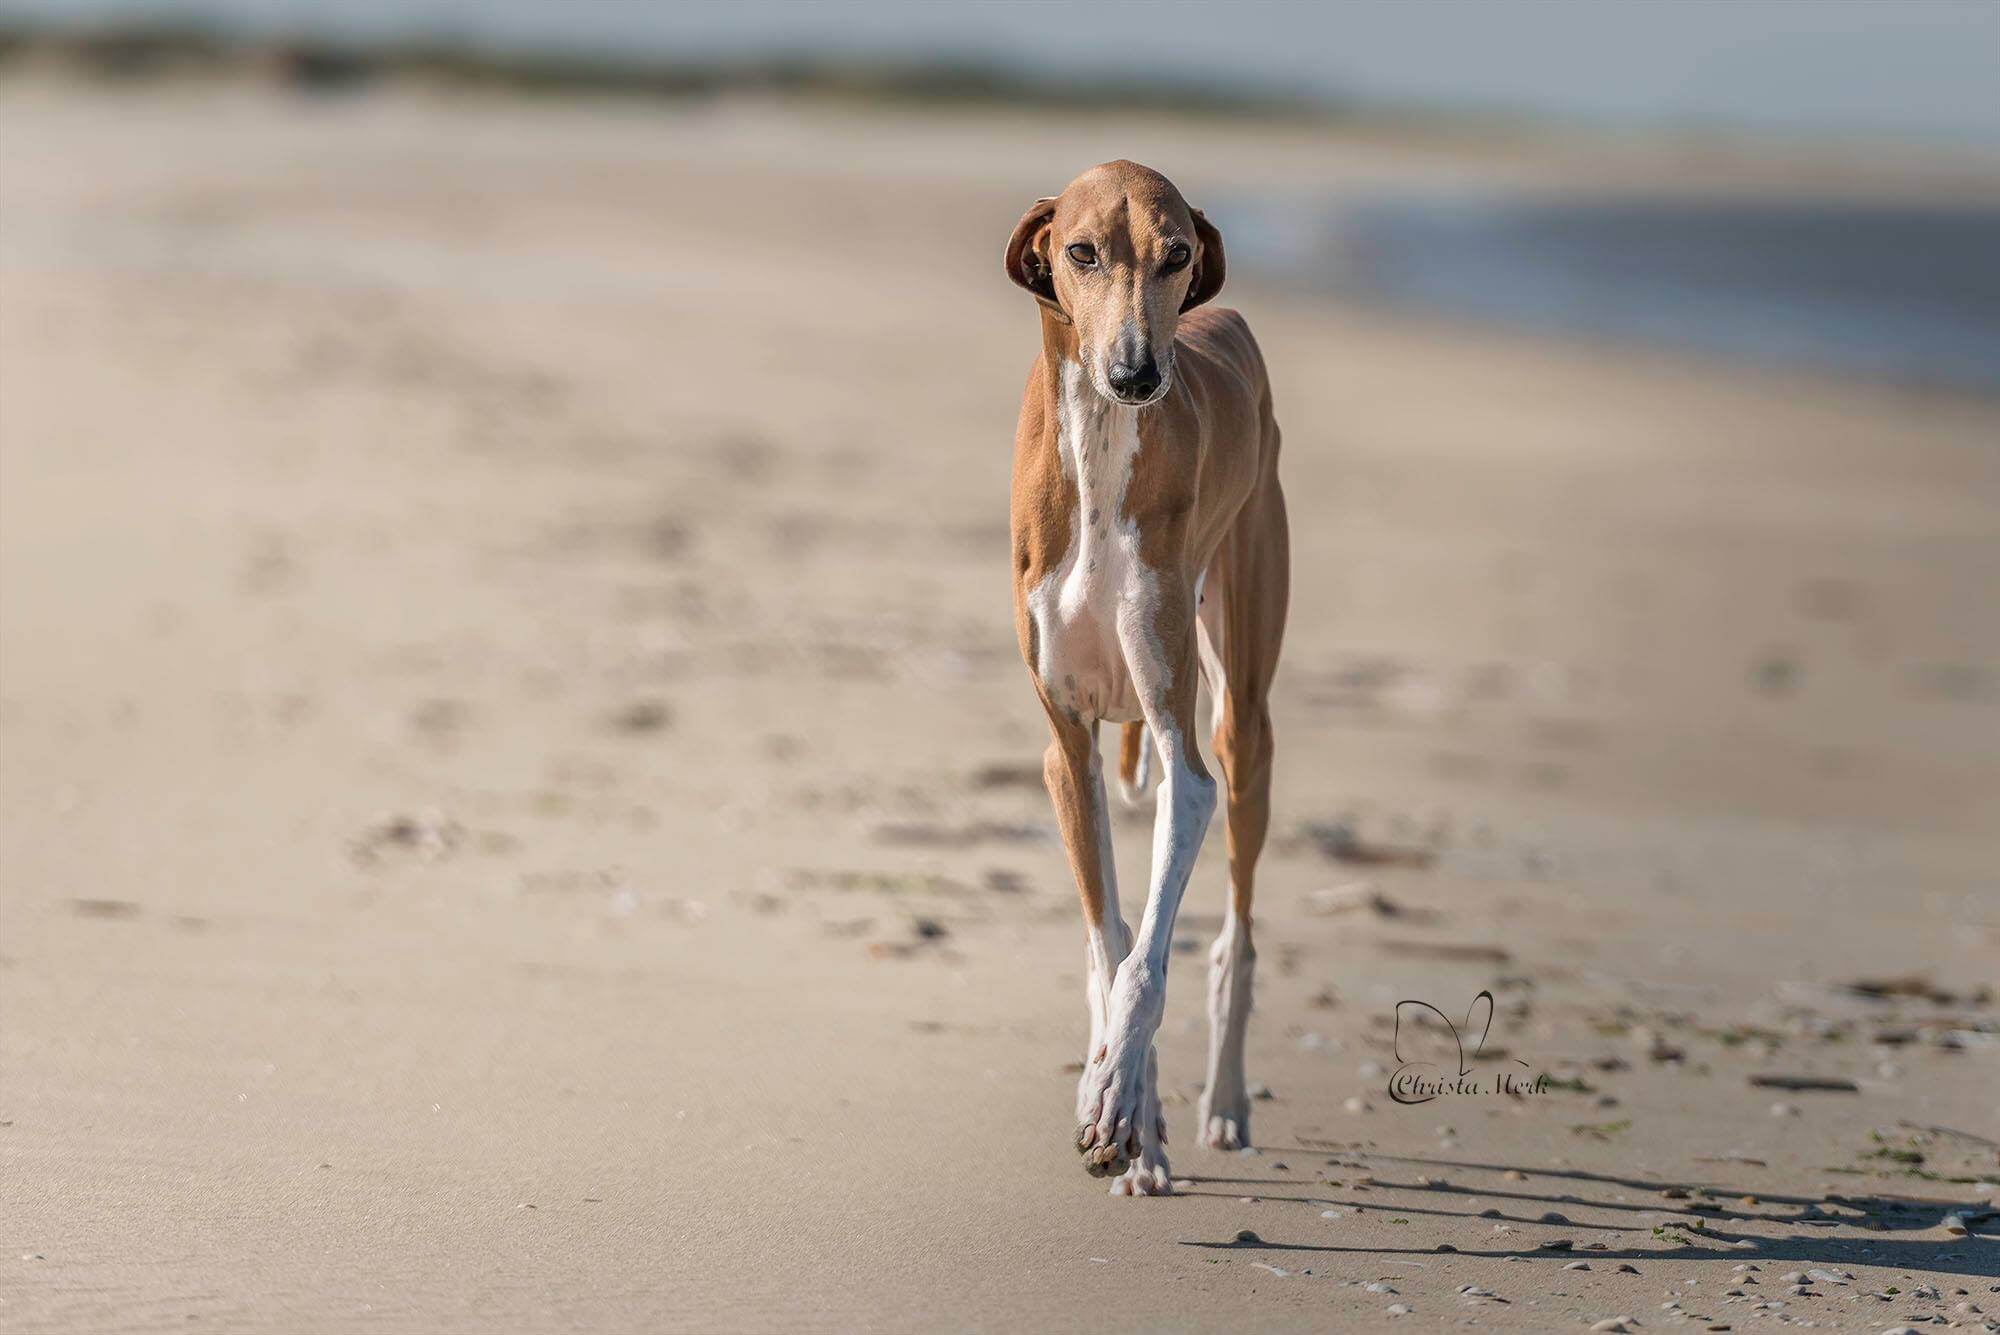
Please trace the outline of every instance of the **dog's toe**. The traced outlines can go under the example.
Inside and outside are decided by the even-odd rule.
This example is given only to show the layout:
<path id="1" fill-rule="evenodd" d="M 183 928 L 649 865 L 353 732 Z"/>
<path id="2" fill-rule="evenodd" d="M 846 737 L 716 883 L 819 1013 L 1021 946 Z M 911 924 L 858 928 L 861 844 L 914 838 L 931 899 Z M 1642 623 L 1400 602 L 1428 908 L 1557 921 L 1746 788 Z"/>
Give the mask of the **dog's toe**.
<path id="1" fill-rule="evenodd" d="M 1251 1145 L 1250 1118 L 1250 1099 L 1239 1090 L 1224 1089 L 1205 1094 L 1198 1107 L 1197 1143 L 1206 1148 L 1222 1150 L 1239 1150 Z"/>
<path id="2" fill-rule="evenodd" d="M 1205 1118 L 1198 1140 L 1204 1147 L 1222 1150 L 1238 1150 L 1246 1147 L 1249 1143 L 1247 1122 L 1239 1122 L 1236 1118 L 1218 1115 Z"/>
<path id="3" fill-rule="evenodd" d="M 1090 1175 L 1099 1177 L 1123 1174 L 1140 1151 L 1135 1137 L 1127 1135 L 1116 1139 L 1105 1139 L 1095 1123 L 1079 1127 L 1075 1140 L 1078 1153 L 1083 1157 L 1086 1170 Z"/>
<path id="4" fill-rule="evenodd" d="M 1124 1173 L 1130 1165 L 1131 1157 L 1124 1146 L 1115 1144 L 1081 1143 L 1087 1132 L 1080 1132 L 1078 1149 L 1083 1158 L 1086 1172 L 1093 1177 L 1106 1177 Z"/>
<path id="5" fill-rule="evenodd" d="M 1111 1194 L 1117 1196 L 1162 1196 L 1174 1194 L 1169 1165 L 1163 1156 L 1143 1154 L 1128 1170 L 1113 1180 L 1109 1189 Z"/>

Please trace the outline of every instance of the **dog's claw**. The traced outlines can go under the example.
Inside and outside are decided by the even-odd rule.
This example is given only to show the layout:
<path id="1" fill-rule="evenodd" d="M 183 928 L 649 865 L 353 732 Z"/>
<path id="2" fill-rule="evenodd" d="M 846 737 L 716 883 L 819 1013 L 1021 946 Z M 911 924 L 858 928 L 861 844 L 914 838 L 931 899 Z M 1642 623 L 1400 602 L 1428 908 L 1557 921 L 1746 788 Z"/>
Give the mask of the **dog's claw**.
<path id="1" fill-rule="evenodd" d="M 1101 1138 L 1097 1126 L 1087 1124 L 1079 1128 L 1076 1138 L 1076 1149 L 1084 1161 L 1086 1170 L 1093 1178 L 1122 1174 L 1139 1155 L 1136 1137 L 1127 1142 Z"/>

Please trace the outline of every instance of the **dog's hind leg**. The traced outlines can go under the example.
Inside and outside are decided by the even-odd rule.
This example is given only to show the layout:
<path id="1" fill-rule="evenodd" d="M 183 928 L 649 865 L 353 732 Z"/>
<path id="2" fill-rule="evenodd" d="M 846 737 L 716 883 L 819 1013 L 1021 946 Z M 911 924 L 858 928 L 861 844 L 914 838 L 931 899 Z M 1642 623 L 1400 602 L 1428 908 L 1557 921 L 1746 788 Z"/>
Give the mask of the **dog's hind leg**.
<path id="1" fill-rule="evenodd" d="M 1122 725 L 1118 781 L 1121 798 L 1130 806 L 1140 806 L 1149 794 L 1150 784 L 1150 759 L 1151 751 L 1143 722 L 1133 722 Z"/>
<path id="2" fill-rule="evenodd" d="M 1203 654 L 1218 707 L 1213 747 L 1224 777 L 1230 884 L 1228 910 L 1221 933 L 1211 946 L 1208 1006 L 1211 1042 L 1206 1085 L 1199 1106 L 1198 1142 L 1212 1148 L 1235 1149 L 1250 1144 L 1249 1099 L 1245 1073 L 1245 1046 L 1256 956 L 1251 929 L 1255 871 L 1268 829 L 1273 741 L 1267 698 L 1282 635 L 1289 577 L 1283 503 L 1272 478 L 1270 496 L 1243 516 L 1218 557 L 1223 578 L 1213 582 L 1200 624 Z"/>

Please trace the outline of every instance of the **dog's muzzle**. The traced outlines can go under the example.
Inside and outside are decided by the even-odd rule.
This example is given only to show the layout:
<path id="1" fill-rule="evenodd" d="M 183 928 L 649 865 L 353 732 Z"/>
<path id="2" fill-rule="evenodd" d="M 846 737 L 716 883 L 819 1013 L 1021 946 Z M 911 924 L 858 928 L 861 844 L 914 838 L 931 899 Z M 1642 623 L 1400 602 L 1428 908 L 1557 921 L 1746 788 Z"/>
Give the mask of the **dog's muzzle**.
<path id="1" fill-rule="evenodd" d="M 1106 383 L 1113 396 L 1121 402 L 1131 405 L 1142 405 L 1151 402 L 1159 396 L 1165 383 L 1165 373 L 1155 358 L 1146 357 L 1130 362 L 1115 359 L 1106 367 Z"/>

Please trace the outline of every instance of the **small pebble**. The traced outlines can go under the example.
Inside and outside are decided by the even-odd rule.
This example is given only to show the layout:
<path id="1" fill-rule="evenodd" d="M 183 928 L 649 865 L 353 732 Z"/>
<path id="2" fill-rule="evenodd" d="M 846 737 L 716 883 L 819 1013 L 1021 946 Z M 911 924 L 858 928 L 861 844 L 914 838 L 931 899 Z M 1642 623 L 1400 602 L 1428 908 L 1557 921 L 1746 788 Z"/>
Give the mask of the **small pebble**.
<path id="1" fill-rule="evenodd" d="M 1798 1116 L 1800 1111 L 1796 1105 L 1783 1102 L 1771 1104 L 1770 1115 L 1774 1117 L 1789 1117 Z"/>
<path id="2" fill-rule="evenodd" d="M 1407 1306 L 1401 1303 L 1390 1304 L 1385 1310 L 1385 1313 L 1390 1316 L 1401 1316 L 1409 1314 L 1411 1309 Z"/>
<path id="3" fill-rule="evenodd" d="M 1526 1175 L 1518 1170 L 1510 1169 L 1503 1172 L 1503 1179 L 1510 1181 L 1526 1181 Z"/>
<path id="4" fill-rule="evenodd" d="M 1588 1271 L 1592 1269 L 1587 1261 L 1575 1261 L 1574 1262 L 1566 1263 L 1562 1268 L 1567 1271 Z"/>
<path id="5" fill-rule="evenodd" d="M 1629 1263 L 1620 1263 L 1616 1268 L 1617 1272 L 1629 1274 L 1640 1274 L 1641 1272 L 1634 1266 Z"/>
<path id="6" fill-rule="evenodd" d="M 1378 1294 L 1391 1295 L 1399 1292 L 1386 1282 L 1376 1281 L 1368 1283 L 1364 1287 L 1367 1292 Z"/>
<path id="7" fill-rule="evenodd" d="M 1630 1318 L 1621 1316 L 1601 1320 L 1588 1327 L 1593 1332 L 1629 1332 L 1632 1327 Z"/>
<path id="8" fill-rule="evenodd" d="M 1370 1110 L 1369 1104 L 1359 1096 L 1351 1096 L 1343 1102 L 1343 1110 L 1350 1114 L 1363 1114 Z"/>
<path id="9" fill-rule="evenodd" d="M 1238 1243 L 1261 1244 L 1263 1240 L 1256 1232 L 1248 1229 L 1241 1229 L 1234 1236 L 1234 1241 Z"/>

